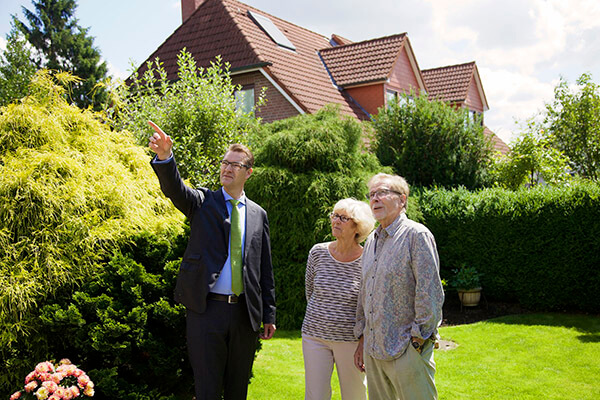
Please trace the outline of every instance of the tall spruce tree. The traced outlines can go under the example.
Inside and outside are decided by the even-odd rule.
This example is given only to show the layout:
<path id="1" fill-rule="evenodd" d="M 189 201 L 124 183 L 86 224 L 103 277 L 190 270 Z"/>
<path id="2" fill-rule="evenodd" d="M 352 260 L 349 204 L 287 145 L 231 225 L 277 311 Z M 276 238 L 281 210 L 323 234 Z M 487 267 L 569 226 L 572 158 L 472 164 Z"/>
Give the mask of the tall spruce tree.
<path id="1" fill-rule="evenodd" d="M 31 60 L 31 50 L 27 47 L 27 42 L 21 33 L 13 27 L 13 28 L 6 37 L 7 41 L 7 46 L 0 56 L 0 106 L 6 105 L 25 96 L 27 92 L 30 81 L 36 71 L 36 66 Z"/>
<path id="2" fill-rule="evenodd" d="M 78 25 L 78 19 L 74 17 L 77 6 L 76 0 L 32 0 L 35 12 L 23 7 L 23 13 L 28 23 L 24 22 L 13 16 L 13 21 L 17 29 L 23 33 L 28 41 L 37 51 L 34 55 L 34 61 L 38 67 L 69 72 L 82 79 L 73 88 L 71 98 L 74 103 L 83 108 L 91 106 L 98 109 L 107 96 L 102 88 L 97 89 L 96 84 L 107 76 L 107 67 L 105 62 L 100 63 L 100 52 L 93 44 L 93 37 L 87 35 L 90 28 L 84 28 Z"/>

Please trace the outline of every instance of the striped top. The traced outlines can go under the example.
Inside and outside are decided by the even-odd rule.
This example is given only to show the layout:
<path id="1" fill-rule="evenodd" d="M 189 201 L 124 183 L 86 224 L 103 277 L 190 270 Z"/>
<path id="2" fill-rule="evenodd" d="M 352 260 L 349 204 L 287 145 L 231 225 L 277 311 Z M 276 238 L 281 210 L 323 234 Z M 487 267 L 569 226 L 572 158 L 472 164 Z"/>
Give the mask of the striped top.
<path id="1" fill-rule="evenodd" d="M 328 248 L 331 242 L 316 244 L 310 251 L 308 258 L 305 277 L 307 306 L 306 312 L 302 327 L 302 334 L 332 341 L 356 341 L 353 331 L 356 319 L 356 310 L 361 281 L 361 257 L 349 262 L 342 262 L 335 259 L 331 254 Z"/>

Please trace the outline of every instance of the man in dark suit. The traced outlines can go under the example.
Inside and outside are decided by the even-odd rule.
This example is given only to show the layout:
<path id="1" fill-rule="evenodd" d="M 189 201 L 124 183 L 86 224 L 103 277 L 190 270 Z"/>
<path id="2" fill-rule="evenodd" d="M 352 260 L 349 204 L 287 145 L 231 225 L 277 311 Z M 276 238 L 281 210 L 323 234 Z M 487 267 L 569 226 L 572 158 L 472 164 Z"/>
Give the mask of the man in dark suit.
<path id="1" fill-rule="evenodd" d="M 266 212 L 257 204 L 246 198 L 243 190 L 245 182 L 251 176 L 254 157 L 247 147 L 237 144 L 231 145 L 221 161 L 220 180 L 222 187 L 214 192 L 206 188 L 192 189 L 185 185 L 178 172 L 172 152 L 172 140 L 154 122 L 148 121 L 154 132 L 148 145 L 156 155 L 151 164 L 158 177 L 162 191 L 190 221 L 190 235 L 176 283 L 175 300 L 186 306 L 187 340 L 189 356 L 194 375 L 197 400 L 219 400 L 223 394 L 225 400 L 246 399 L 248 381 L 255 353 L 257 338 L 270 339 L 275 331 L 275 309 L 274 286 L 270 250 L 269 226 Z M 262 323 L 264 329 L 257 335 Z"/>

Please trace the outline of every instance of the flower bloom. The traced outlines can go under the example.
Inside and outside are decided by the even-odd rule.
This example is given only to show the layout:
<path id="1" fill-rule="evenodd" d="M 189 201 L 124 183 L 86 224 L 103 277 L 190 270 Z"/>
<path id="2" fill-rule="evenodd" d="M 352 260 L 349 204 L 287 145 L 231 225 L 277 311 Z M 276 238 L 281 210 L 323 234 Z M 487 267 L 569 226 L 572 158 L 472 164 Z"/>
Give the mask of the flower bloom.
<path id="1" fill-rule="evenodd" d="M 29 393 L 31 393 L 36 387 L 37 389 L 38 383 L 36 381 L 33 381 L 25 385 L 25 391 Z"/>
<path id="2" fill-rule="evenodd" d="M 46 388 L 50 394 L 54 393 L 58 388 L 58 386 L 56 382 L 54 381 L 44 381 L 42 384 L 42 386 Z"/>
<path id="3" fill-rule="evenodd" d="M 76 386 L 71 386 L 69 389 L 72 394 L 73 394 L 73 398 L 77 398 L 80 394 L 80 391 L 78 387 Z"/>
<path id="4" fill-rule="evenodd" d="M 52 372 L 54 368 L 53 369 L 53 365 L 49 362 L 47 361 L 39 363 L 34 370 L 39 373 L 45 373 Z"/>
<path id="5" fill-rule="evenodd" d="M 94 391 L 93 386 L 86 386 L 85 391 L 84 389 L 84 394 L 87 396 L 92 397 L 94 395 Z"/>
<path id="6" fill-rule="evenodd" d="M 54 395 L 52 395 L 46 400 L 62 400 L 61 398 L 53 394 Z"/>
<path id="7" fill-rule="evenodd" d="M 20 391 L 13 393 L 10 398 L 10 400 L 16 400 L 20 398 L 22 394 L 21 391 Z"/>
<path id="8" fill-rule="evenodd" d="M 54 395 L 61 399 L 63 399 L 66 391 L 66 388 L 62 387 L 59 386 L 57 390 L 54 393 Z"/>
<path id="9" fill-rule="evenodd" d="M 25 379 L 25 384 L 27 384 L 31 382 L 31 381 L 35 379 L 36 372 L 34 371 L 33 371 L 27 375 Z"/>
<path id="10" fill-rule="evenodd" d="M 70 360 L 66 358 L 64 358 L 60 360 L 59 364 L 61 365 L 68 364 L 72 364 Z"/>
<path id="11" fill-rule="evenodd" d="M 47 399 L 49 394 L 48 389 L 47 389 L 43 386 L 39 388 L 35 394 L 38 400 L 45 400 Z"/>
<path id="12" fill-rule="evenodd" d="M 83 388 L 87 386 L 87 385 L 90 381 L 90 379 L 86 374 L 82 374 L 84 375 L 79 376 L 77 380 L 79 385 Z"/>

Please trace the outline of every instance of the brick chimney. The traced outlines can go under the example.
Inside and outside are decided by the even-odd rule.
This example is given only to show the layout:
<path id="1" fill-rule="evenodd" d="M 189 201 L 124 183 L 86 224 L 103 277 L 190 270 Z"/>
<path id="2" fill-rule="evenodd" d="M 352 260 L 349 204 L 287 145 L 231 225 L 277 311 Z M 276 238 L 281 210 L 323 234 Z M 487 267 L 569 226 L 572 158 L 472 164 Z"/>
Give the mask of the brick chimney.
<path id="1" fill-rule="evenodd" d="M 181 0 L 182 18 L 182 23 L 186 21 L 191 15 L 205 0 Z"/>

